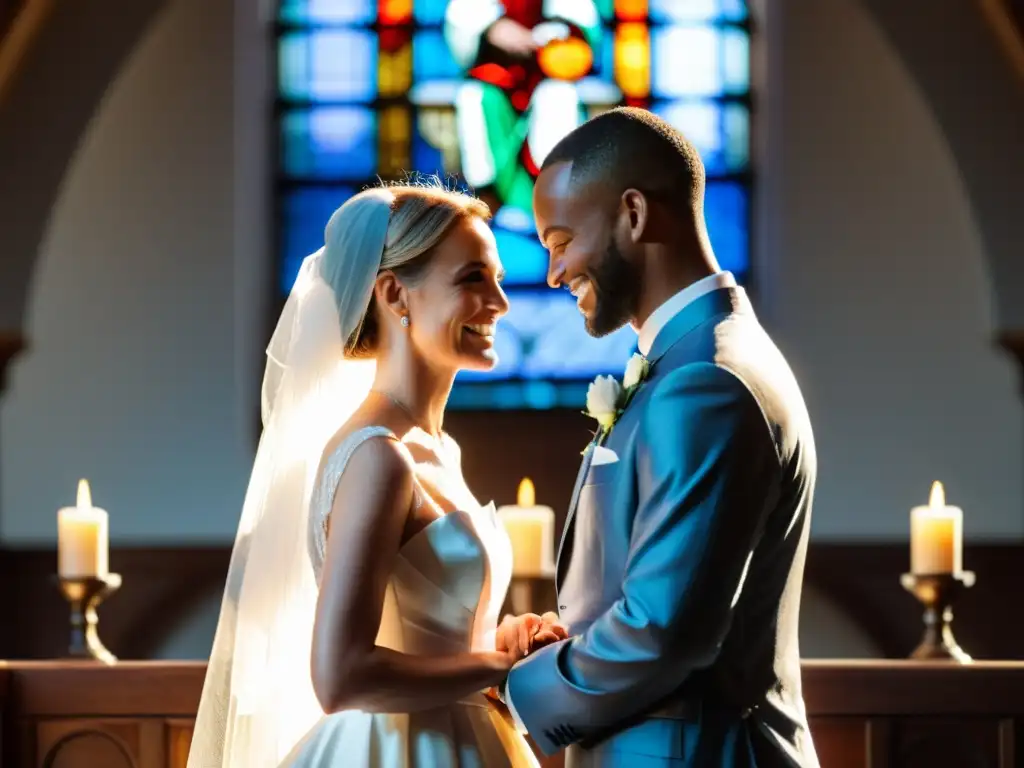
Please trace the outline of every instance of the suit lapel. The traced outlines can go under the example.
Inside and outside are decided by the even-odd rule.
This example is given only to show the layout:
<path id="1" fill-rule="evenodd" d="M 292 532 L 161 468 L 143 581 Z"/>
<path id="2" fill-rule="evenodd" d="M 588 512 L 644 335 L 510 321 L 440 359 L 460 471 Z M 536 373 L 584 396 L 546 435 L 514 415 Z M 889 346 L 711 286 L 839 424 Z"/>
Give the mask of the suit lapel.
<path id="1" fill-rule="evenodd" d="M 578 503 L 580 493 L 594 456 L 596 443 L 596 438 L 588 446 L 584 454 L 572 494 L 558 549 L 556 572 L 556 593 L 564 578 L 564 572 L 568 565 L 569 555 L 565 550 L 571 541 L 571 529 L 574 523 L 575 514 Z"/>
<path id="2" fill-rule="evenodd" d="M 721 288 L 710 292 L 692 302 L 673 318 L 657 336 L 648 358 L 652 366 L 692 330 L 713 317 L 734 312 L 752 312 L 743 288 Z M 575 520 L 580 494 L 593 460 L 596 437 L 586 449 L 576 480 L 559 544 L 556 571 L 556 592 L 562 585 L 571 557 L 571 550 Z"/>
<path id="3" fill-rule="evenodd" d="M 752 313 L 753 310 L 742 287 L 716 289 L 694 300 L 673 317 L 657 335 L 647 358 L 652 366 L 674 346 L 696 328 L 713 318 L 735 313 Z"/>

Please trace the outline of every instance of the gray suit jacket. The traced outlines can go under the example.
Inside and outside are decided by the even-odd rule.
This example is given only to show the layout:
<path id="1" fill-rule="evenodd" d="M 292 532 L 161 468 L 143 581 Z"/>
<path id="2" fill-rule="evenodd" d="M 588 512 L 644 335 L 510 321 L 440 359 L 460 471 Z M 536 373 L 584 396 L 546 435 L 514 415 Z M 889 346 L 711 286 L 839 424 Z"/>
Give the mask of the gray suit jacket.
<path id="1" fill-rule="evenodd" d="M 529 656 L 512 669 L 506 689 L 520 718 L 545 754 L 567 747 L 570 766 L 801 766 L 818 766 L 803 705 L 797 633 L 800 597 L 816 473 L 816 453 L 808 414 L 792 371 L 757 320 L 742 288 L 721 288 L 690 303 L 660 331 L 649 356 L 651 372 L 604 443 L 619 460 L 592 467 L 593 445 L 586 451 L 560 545 L 557 578 L 559 612 L 572 637 Z"/>

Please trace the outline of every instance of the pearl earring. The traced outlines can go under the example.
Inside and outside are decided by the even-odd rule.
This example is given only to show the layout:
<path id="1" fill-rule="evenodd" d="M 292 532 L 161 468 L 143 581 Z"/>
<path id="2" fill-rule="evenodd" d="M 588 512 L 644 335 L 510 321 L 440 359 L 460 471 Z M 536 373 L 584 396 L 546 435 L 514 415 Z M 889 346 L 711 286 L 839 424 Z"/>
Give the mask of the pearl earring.
<path id="1" fill-rule="evenodd" d="M 410 325 L 410 320 L 408 316 L 404 315 L 401 318 L 401 324 L 404 328 L 408 328 Z"/>

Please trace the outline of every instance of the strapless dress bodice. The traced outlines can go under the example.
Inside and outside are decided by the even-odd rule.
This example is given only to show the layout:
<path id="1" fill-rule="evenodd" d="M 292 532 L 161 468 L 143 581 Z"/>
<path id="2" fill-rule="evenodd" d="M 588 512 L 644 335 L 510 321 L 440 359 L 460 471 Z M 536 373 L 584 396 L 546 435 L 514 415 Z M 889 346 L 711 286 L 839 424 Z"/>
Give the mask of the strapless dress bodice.
<path id="1" fill-rule="evenodd" d="M 474 650 L 494 651 L 494 631 L 512 573 L 512 546 L 492 503 L 475 509 L 452 512 L 435 519 L 404 543 L 396 555 L 386 590 L 376 644 L 407 654 L 436 657 Z M 437 707 L 408 713 L 347 710 L 323 716 L 286 757 L 280 768 L 537 768 L 538 764 L 524 738 L 480 691 Z M 352 434 L 328 456 L 310 501 L 309 557 L 319 583 L 324 559 L 328 518 L 342 471 L 356 448 L 371 437 L 397 439 L 387 428 L 371 427 Z"/>
<path id="2" fill-rule="evenodd" d="M 511 547 L 492 504 L 473 511 L 455 511 L 434 520 L 410 539 L 399 552 L 389 584 L 384 613 L 390 620 L 382 622 L 377 641 L 379 645 L 412 654 L 439 654 L 470 650 L 493 650 L 494 631 L 511 576 Z"/>
<path id="3" fill-rule="evenodd" d="M 388 585 L 377 644 L 402 652 L 414 654 L 450 653 L 474 649 L 493 650 L 493 635 L 512 573 L 512 546 L 492 503 L 473 510 L 454 511 L 435 519 L 405 542 L 398 553 Z M 311 501 L 310 557 L 318 581 L 325 553 L 327 523 L 340 477 L 354 450 L 366 440 L 375 437 L 395 439 L 390 431 L 380 427 L 370 427 L 354 433 L 341 443 L 327 459 Z"/>

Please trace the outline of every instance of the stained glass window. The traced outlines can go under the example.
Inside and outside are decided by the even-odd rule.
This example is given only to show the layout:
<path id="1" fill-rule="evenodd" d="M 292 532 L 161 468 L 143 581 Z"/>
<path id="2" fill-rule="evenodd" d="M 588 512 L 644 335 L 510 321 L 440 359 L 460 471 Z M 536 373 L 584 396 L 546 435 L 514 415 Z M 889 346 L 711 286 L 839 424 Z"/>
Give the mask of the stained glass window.
<path id="1" fill-rule="evenodd" d="M 598 373 L 620 374 L 637 341 L 630 328 L 597 340 L 587 335 L 571 295 L 545 287 L 547 254 L 538 242 L 530 210 L 533 181 L 545 154 L 567 132 L 588 117 L 622 103 L 648 107 L 685 132 L 701 152 L 708 174 L 705 214 L 718 261 L 743 283 L 749 275 L 750 167 L 749 24 L 746 0 L 279 0 L 277 20 L 279 176 L 279 286 L 282 297 L 290 288 L 302 259 L 320 246 L 329 214 L 355 192 L 381 178 L 401 178 L 410 172 L 434 174 L 477 192 L 497 211 L 493 222 L 512 310 L 500 324 L 496 343 L 501 361 L 492 373 L 460 373 L 451 399 L 453 408 L 581 408 L 587 383 Z M 501 16 L 530 31 L 534 49 L 516 52 L 517 42 L 490 33 Z"/>

